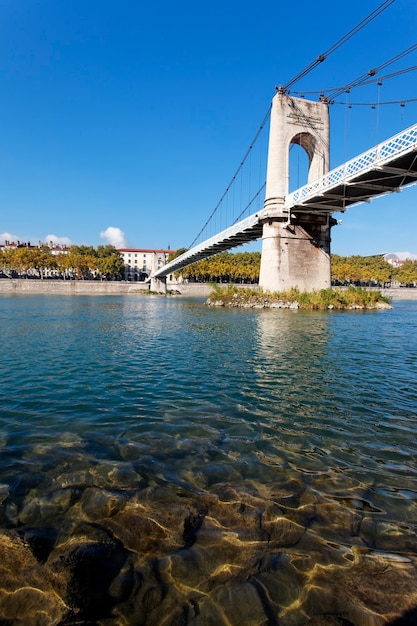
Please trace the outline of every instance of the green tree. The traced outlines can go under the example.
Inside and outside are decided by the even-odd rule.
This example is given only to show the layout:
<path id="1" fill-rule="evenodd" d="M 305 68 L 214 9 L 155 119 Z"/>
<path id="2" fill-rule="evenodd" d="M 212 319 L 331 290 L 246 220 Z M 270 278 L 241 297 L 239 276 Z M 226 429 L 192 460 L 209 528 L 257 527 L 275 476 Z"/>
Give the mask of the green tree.
<path id="1" fill-rule="evenodd" d="M 26 276 L 29 271 L 34 268 L 33 261 L 33 255 L 30 249 L 23 247 L 21 248 L 16 248 L 15 250 L 14 259 L 15 267 L 18 272 L 21 276 Z"/>
<path id="2" fill-rule="evenodd" d="M 72 259 L 70 253 L 59 253 L 55 258 L 56 266 L 62 278 L 64 279 L 75 277 L 76 273 L 72 265 Z"/>
<path id="3" fill-rule="evenodd" d="M 17 271 L 15 249 L 4 249 L 1 255 L 0 261 L 2 270 L 5 274 L 11 276 L 13 271 Z"/>
<path id="4" fill-rule="evenodd" d="M 185 268 L 181 272 L 184 279 L 206 282 L 243 282 L 248 283 L 255 282 L 259 279 L 260 261 L 261 256 L 259 252 L 251 253 L 232 253 L 224 252 L 200 261 Z"/>
<path id="5" fill-rule="evenodd" d="M 179 248 L 179 249 L 168 254 L 168 262 L 172 261 L 173 260 L 178 257 L 184 253 L 188 251 L 188 249 L 186 248 Z"/>
<path id="6" fill-rule="evenodd" d="M 44 246 L 41 248 L 30 250 L 31 256 L 31 260 L 32 268 L 36 270 L 41 279 L 43 279 L 46 271 L 54 269 L 57 267 L 56 259 L 48 247 Z"/>
<path id="7" fill-rule="evenodd" d="M 122 258 L 120 254 L 116 251 L 115 253 L 110 254 L 106 256 L 100 256 L 96 259 L 97 269 L 101 275 L 102 279 L 103 277 L 109 280 L 115 280 L 119 279 L 123 276 L 124 270 L 124 263 Z"/>
<path id="8" fill-rule="evenodd" d="M 97 268 L 97 260 L 94 249 L 91 247 L 93 253 L 90 252 L 90 247 L 82 246 L 80 247 L 76 246 L 72 246 L 68 254 L 68 261 L 69 265 L 75 273 L 77 278 L 83 280 L 92 278 L 94 273 Z"/>

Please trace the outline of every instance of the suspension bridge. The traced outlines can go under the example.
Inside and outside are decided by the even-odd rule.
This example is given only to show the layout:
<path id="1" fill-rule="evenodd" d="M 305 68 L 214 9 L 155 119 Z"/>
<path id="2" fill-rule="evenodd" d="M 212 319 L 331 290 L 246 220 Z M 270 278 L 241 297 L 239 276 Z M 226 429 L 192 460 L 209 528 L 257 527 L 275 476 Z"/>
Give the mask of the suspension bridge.
<path id="1" fill-rule="evenodd" d="M 272 102 L 267 167 L 264 207 L 194 246 L 155 272 L 152 277 L 153 289 L 164 290 L 163 278 L 198 261 L 262 237 L 260 286 L 269 291 L 279 291 L 294 287 L 307 291 L 330 287 L 330 228 L 337 223 L 333 215 L 359 203 L 368 202 L 376 197 L 396 192 L 417 181 L 417 124 L 412 126 L 334 169 L 329 171 L 329 110 L 327 101 L 315 102 L 292 97 L 278 91 Z M 308 154 L 309 162 L 308 183 L 292 193 L 288 193 L 288 151 L 292 143 L 300 144 Z"/>
<path id="2" fill-rule="evenodd" d="M 277 89 L 270 108 L 259 130 L 220 201 L 188 250 L 161 268 L 156 268 L 151 276 L 151 289 L 159 291 L 166 291 L 166 277 L 194 263 L 243 244 L 262 238 L 261 261 L 259 284 L 265 291 L 282 291 L 295 287 L 307 291 L 331 287 L 330 253 L 331 229 L 338 222 L 333 215 L 344 211 L 357 203 L 370 202 L 373 198 L 400 191 L 405 187 L 417 182 L 417 123 L 330 171 L 330 128 L 329 107 L 341 93 L 349 93 L 352 88 L 377 82 L 379 90 L 383 80 L 417 69 L 413 66 L 377 79 L 373 78 L 379 71 L 417 50 L 416 43 L 354 80 L 350 84 L 320 93 L 317 101 L 293 96 L 289 88 L 320 64 L 332 53 L 389 7 L 396 0 L 384 0 L 376 9 L 325 52 L 318 57 L 285 85 Z M 269 120 L 269 138 L 267 144 L 267 156 L 259 161 L 258 178 L 266 180 L 255 193 L 249 192 L 244 209 L 224 227 L 217 227 L 216 220 L 221 207 L 225 208 L 224 215 L 228 215 L 229 199 L 233 187 L 231 205 L 235 204 L 235 189 L 245 163 L 251 160 L 254 146 L 259 138 L 267 120 Z M 290 193 L 290 150 L 295 144 L 304 150 L 308 158 L 307 184 Z M 206 227 L 213 223 L 216 231 L 208 236 Z M 253 180 L 254 174 L 250 168 L 249 181 Z M 244 186 L 240 182 L 240 196 Z"/>

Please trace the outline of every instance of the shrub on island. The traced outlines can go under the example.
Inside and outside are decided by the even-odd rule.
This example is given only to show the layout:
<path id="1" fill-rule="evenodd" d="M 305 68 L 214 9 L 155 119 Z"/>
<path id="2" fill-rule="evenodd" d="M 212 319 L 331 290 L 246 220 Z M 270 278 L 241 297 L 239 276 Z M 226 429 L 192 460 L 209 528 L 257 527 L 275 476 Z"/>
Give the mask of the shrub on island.
<path id="1" fill-rule="evenodd" d="M 213 291 L 205 303 L 210 306 L 220 306 L 250 308 L 272 308 L 310 310 L 345 310 L 388 309 L 392 308 L 389 298 L 384 296 L 378 291 L 369 290 L 358 287 L 350 287 L 346 289 L 330 289 L 314 290 L 310 292 L 300 292 L 296 287 L 284 292 L 265 292 L 260 288 L 240 288 L 230 285 L 226 287 L 214 286 Z"/>

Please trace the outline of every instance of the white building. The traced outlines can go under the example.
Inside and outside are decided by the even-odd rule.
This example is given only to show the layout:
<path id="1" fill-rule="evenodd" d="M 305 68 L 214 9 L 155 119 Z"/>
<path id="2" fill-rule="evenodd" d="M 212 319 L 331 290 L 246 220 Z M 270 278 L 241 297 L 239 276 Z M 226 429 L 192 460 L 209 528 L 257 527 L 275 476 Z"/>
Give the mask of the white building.
<path id="1" fill-rule="evenodd" d="M 120 248 L 118 250 L 124 262 L 125 268 L 125 280 L 132 281 L 142 281 L 147 279 L 150 275 L 152 271 L 158 269 L 167 263 L 168 257 L 174 250 L 159 250 L 128 248 Z"/>
<path id="2" fill-rule="evenodd" d="M 394 267 L 400 267 L 404 262 L 404 260 L 399 258 L 396 254 L 392 253 L 388 253 L 383 256 L 384 260 Z"/>

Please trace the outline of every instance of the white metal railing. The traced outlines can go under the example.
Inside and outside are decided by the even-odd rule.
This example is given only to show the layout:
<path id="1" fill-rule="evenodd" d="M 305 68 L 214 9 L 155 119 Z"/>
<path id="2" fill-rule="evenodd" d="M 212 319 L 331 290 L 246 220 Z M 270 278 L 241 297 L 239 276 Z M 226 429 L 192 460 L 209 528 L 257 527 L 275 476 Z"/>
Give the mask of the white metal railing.
<path id="1" fill-rule="evenodd" d="M 411 147 L 415 147 L 417 143 L 417 124 L 416 124 L 367 151 L 342 165 L 330 171 L 321 177 L 287 195 L 285 201 L 284 208 L 290 208 L 305 201 L 318 193 L 322 193 L 341 182 L 347 181 L 352 176 L 356 174 L 361 173 L 380 165 L 407 150 Z"/>
<path id="2" fill-rule="evenodd" d="M 407 129 L 340 166 L 330 171 L 325 175 L 287 195 L 283 208 L 288 210 L 297 205 L 320 193 L 321 194 L 342 182 L 348 182 L 349 178 L 359 173 L 363 173 L 389 161 L 417 145 L 417 123 Z M 258 224 L 263 211 L 253 214 L 210 238 L 202 243 L 192 248 L 155 272 L 154 277 L 165 276 L 182 268 L 192 263 L 194 258 L 203 251 L 207 251 L 238 234 L 243 232 Z"/>

